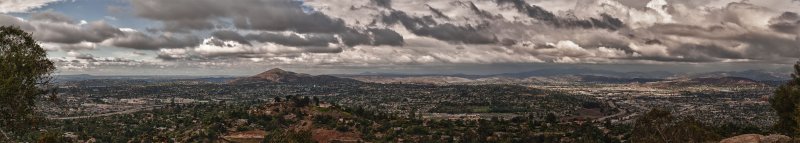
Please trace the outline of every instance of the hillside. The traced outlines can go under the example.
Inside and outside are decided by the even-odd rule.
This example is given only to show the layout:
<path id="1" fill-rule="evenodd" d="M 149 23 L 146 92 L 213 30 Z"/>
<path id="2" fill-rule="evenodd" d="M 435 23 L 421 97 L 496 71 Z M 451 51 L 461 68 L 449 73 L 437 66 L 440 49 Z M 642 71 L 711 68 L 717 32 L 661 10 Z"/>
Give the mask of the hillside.
<path id="1" fill-rule="evenodd" d="M 240 78 L 231 81 L 228 83 L 235 84 L 255 83 L 259 82 L 282 83 L 358 83 L 359 81 L 351 79 L 335 77 L 336 76 L 322 75 L 313 75 L 301 73 L 297 73 L 283 70 L 278 68 L 274 68 L 256 75 L 248 77 Z"/>

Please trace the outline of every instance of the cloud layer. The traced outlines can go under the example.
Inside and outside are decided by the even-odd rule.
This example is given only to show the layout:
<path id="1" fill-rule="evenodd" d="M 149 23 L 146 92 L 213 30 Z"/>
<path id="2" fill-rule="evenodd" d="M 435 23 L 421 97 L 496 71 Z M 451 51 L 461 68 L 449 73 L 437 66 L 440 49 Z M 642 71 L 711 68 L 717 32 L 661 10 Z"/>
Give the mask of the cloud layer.
<path id="1" fill-rule="evenodd" d="M 0 1 L 0 13 L 21 12 L 28 12 L 28 11 L 33 9 L 42 7 L 50 3 L 56 2 L 61 0 L 2 0 L 4 1 Z"/>
<path id="2" fill-rule="evenodd" d="M 724 0 L 697 1 L 693 0 L 426 0 L 419 1 L 369 0 L 328 1 L 318 0 L 246 0 L 230 1 L 208 0 L 130 0 L 131 16 L 156 22 L 146 30 L 117 27 L 104 20 L 92 21 L 77 20 L 54 11 L 32 13 L 27 19 L 0 14 L 0 25 L 15 25 L 34 33 L 34 37 L 42 42 L 48 50 L 65 52 L 67 57 L 90 62 L 98 57 L 88 53 L 99 48 L 113 47 L 154 54 L 132 54 L 139 56 L 150 56 L 144 65 L 221 65 L 257 63 L 279 65 L 313 65 L 376 66 L 444 64 L 593 63 L 612 64 L 726 63 L 748 63 L 791 64 L 800 56 L 800 2 L 789 0 L 744 1 Z M 10 9 L 6 1 L 0 3 L 0 12 L 17 12 L 39 7 L 53 1 L 29 1 Z M 94 61 L 133 62 L 138 60 L 105 60 Z"/>

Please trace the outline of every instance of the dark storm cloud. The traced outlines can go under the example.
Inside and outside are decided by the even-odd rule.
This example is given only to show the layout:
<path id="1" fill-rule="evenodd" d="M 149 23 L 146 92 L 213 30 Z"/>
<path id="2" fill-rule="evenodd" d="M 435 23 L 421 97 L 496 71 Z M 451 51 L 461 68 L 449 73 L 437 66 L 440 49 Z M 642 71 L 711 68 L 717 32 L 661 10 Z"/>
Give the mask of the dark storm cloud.
<path id="1" fill-rule="evenodd" d="M 131 3 L 137 15 L 145 18 L 162 21 L 181 20 L 190 20 L 199 19 L 203 20 L 221 16 L 229 15 L 231 8 L 238 2 L 246 2 L 251 3 L 255 1 L 245 0 L 235 2 L 208 0 L 172 0 L 168 1 L 162 0 L 132 0 Z"/>
<path id="2" fill-rule="evenodd" d="M 541 21 L 546 22 L 560 28 L 599 28 L 603 29 L 616 30 L 625 27 L 625 24 L 619 19 L 607 14 L 600 14 L 600 18 L 590 18 L 587 20 L 571 18 L 561 18 L 539 6 L 535 5 L 531 5 L 523 0 L 497 0 L 497 4 L 503 4 L 510 3 L 514 5 L 517 10 L 528 15 L 530 17 Z"/>
<path id="3" fill-rule="evenodd" d="M 373 1 L 376 5 L 387 8 L 391 8 L 391 5 L 392 1 L 390 0 L 372 0 L 372 3 Z"/>
<path id="4" fill-rule="evenodd" d="M 32 14 L 30 18 L 32 20 L 37 21 L 41 21 L 56 22 L 56 23 L 60 22 L 73 24 L 76 23 L 74 20 L 67 16 L 63 14 L 50 11 L 45 11 L 47 12 L 36 13 Z"/>
<path id="5" fill-rule="evenodd" d="M 73 44 L 83 42 L 90 42 L 97 43 L 116 36 L 123 33 L 117 28 L 103 21 L 90 22 L 84 25 L 79 25 L 71 23 L 63 23 L 68 21 L 69 18 L 62 15 L 48 12 L 50 14 L 33 14 L 38 18 L 34 18 L 30 21 L 24 21 L 14 17 L 0 14 L 0 25 L 9 26 L 17 26 L 26 31 L 33 33 L 34 38 L 43 42 L 48 42 L 69 44 Z"/>
<path id="6" fill-rule="evenodd" d="M 33 37 L 40 41 L 50 43 L 56 43 L 54 49 L 67 50 L 77 50 L 94 49 L 95 44 L 104 44 L 107 40 L 109 45 L 124 48 L 128 48 L 144 50 L 157 50 L 163 48 L 179 48 L 197 46 L 201 40 L 195 36 L 177 36 L 174 34 L 153 36 L 137 31 L 124 31 L 104 21 L 97 21 L 79 24 L 75 22 L 69 17 L 59 13 L 51 12 L 44 12 L 42 13 L 36 13 L 32 15 L 29 21 L 24 21 L 14 17 L 0 14 L 0 25 L 9 25 L 18 26 L 27 31 L 33 33 Z"/>
<path id="7" fill-rule="evenodd" d="M 332 33 L 341 32 L 347 29 L 345 26 L 343 21 L 336 19 L 332 19 L 321 13 L 304 14 L 301 10 L 297 11 L 293 10 L 287 16 L 280 13 L 274 12 L 272 14 L 268 13 L 261 14 L 255 13 L 250 16 L 246 16 L 238 17 L 234 20 L 234 24 L 239 28 L 244 29 L 265 30 L 270 31 L 281 31 L 288 30 L 303 33 Z M 271 16 L 258 16 L 260 15 L 273 15 Z"/>
<path id="8" fill-rule="evenodd" d="M 251 44 L 248 39 L 238 33 L 234 31 L 226 30 L 222 30 L 220 31 L 216 31 L 212 33 L 212 36 L 219 39 L 223 40 L 227 40 L 239 42 L 239 43 L 247 45 L 251 45 Z"/>
<path id="9" fill-rule="evenodd" d="M 390 24 L 400 23 L 407 29 L 411 30 L 414 34 L 422 36 L 429 36 L 444 41 L 459 42 L 471 44 L 486 44 L 495 43 L 498 41 L 492 37 L 491 38 L 479 30 L 482 25 L 477 26 L 480 28 L 473 27 L 469 25 L 465 26 L 458 26 L 448 23 L 442 24 L 438 24 L 429 17 L 421 17 L 423 18 L 409 16 L 405 12 L 395 11 L 388 15 L 383 17 L 383 22 Z"/>
<path id="10" fill-rule="evenodd" d="M 408 15 L 404 12 L 400 11 L 393 11 L 391 14 L 383 17 L 382 20 L 385 23 L 391 24 L 398 23 L 398 22 L 410 30 L 417 29 L 417 27 L 422 27 L 428 25 L 433 25 L 437 23 L 429 17 L 427 18 L 421 18 L 413 17 Z"/>
<path id="11" fill-rule="evenodd" d="M 396 32 L 390 29 L 379 29 L 373 28 L 365 31 L 349 30 L 343 33 L 339 34 L 341 38 L 345 45 L 351 46 L 362 45 L 383 45 L 400 46 L 404 44 L 403 36 Z"/>
<path id="12" fill-rule="evenodd" d="M 692 44 L 682 44 L 676 48 L 672 48 L 669 52 L 674 55 L 679 55 L 685 59 L 707 60 L 716 59 L 744 59 L 746 58 L 744 54 L 739 52 L 734 51 L 728 48 L 722 46 L 711 44 L 706 45 Z"/>
<path id="13" fill-rule="evenodd" d="M 672 35 L 697 38 L 709 41 L 705 46 L 688 44 L 683 44 L 690 41 L 671 41 L 672 44 L 665 44 L 672 47 L 670 52 L 692 56 L 692 53 L 700 53 L 718 58 L 739 59 L 774 60 L 780 60 L 786 58 L 793 58 L 800 57 L 800 41 L 795 37 L 786 37 L 773 33 L 746 31 L 742 31 L 733 27 L 717 26 L 702 27 L 696 26 L 673 24 L 660 24 L 649 28 L 649 31 L 664 35 Z M 746 44 L 746 51 L 735 51 L 732 49 L 741 44 Z M 710 42 L 721 43 L 726 45 L 710 45 Z"/>
<path id="14" fill-rule="evenodd" d="M 404 44 L 403 36 L 396 32 L 390 29 L 377 29 L 373 28 L 365 31 L 353 30 L 349 30 L 339 34 L 344 44 L 348 46 L 365 45 L 383 45 L 400 46 Z"/>
<path id="15" fill-rule="evenodd" d="M 626 6 L 633 8 L 643 10 L 641 9 L 646 9 L 646 5 L 652 0 L 617 0 L 617 1 Z"/>
<path id="16" fill-rule="evenodd" d="M 441 11 L 428 5 L 429 6 L 427 6 L 432 13 L 435 14 L 436 17 L 447 19 L 451 19 L 448 16 Z"/>
<path id="17" fill-rule="evenodd" d="M 749 48 L 744 52 L 748 55 L 755 58 L 762 59 L 768 59 L 781 60 L 781 58 L 785 58 L 796 59 L 800 56 L 800 40 L 797 36 L 792 39 L 785 37 L 780 36 L 773 33 L 757 33 L 748 33 L 731 37 L 728 39 L 735 40 L 749 44 Z"/>
<path id="18" fill-rule="evenodd" d="M 538 6 L 529 4 L 523 0 L 497 0 L 497 3 L 500 4 L 512 3 L 517 10 L 526 14 L 530 17 L 533 18 L 544 21 L 557 21 L 558 19 L 555 14 L 552 13 Z"/>
<path id="19" fill-rule="evenodd" d="M 201 40 L 195 36 L 187 36 L 181 37 L 166 35 L 159 35 L 155 37 L 144 33 L 138 32 L 127 32 L 123 35 L 110 40 L 113 46 L 135 49 L 144 50 L 158 50 L 162 48 L 176 48 L 193 47 L 199 45 Z"/>
<path id="20" fill-rule="evenodd" d="M 771 19 L 769 27 L 774 30 L 780 32 L 794 34 L 800 34 L 800 17 L 797 13 L 791 12 L 784 12 L 784 13 L 777 17 Z"/>
<path id="21" fill-rule="evenodd" d="M 404 41 L 403 36 L 396 32 L 392 30 L 388 29 L 369 29 L 369 31 L 373 36 L 373 45 L 385 45 L 400 46 L 404 44 Z"/>
<path id="22" fill-rule="evenodd" d="M 359 31 L 352 30 L 348 30 L 348 31 L 341 33 L 340 36 L 345 45 L 350 46 L 362 45 L 366 45 L 370 44 L 370 38 L 368 34 L 357 32 Z"/>
<path id="23" fill-rule="evenodd" d="M 65 44 L 73 44 L 60 46 L 61 49 L 74 49 L 70 46 L 84 46 L 81 44 L 76 44 L 82 42 L 99 43 L 110 39 L 110 44 L 117 47 L 148 50 L 157 50 L 161 48 L 166 48 L 189 47 L 198 45 L 200 41 L 199 38 L 192 36 L 179 37 L 162 35 L 155 37 L 136 31 L 123 32 L 120 28 L 115 27 L 103 21 L 97 21 L 84 24 L 78 25 L 68 17 L 62 14 L 52 12 L 36 13 L 31 16 L 32 23 L 17 22 L 17 24 L 24 24 L 33 27 L 32 31 L 34 38 L 41 41 Z"/>
<path id="24" fill-rule="evenodd" d="M 620 20 L 605 13 L 600 15 L 602 19 L 590 18 L 591 22 L 595 28 L 602 28 L 607 29 L 616 30 L 620 28 L 625 27 L 624 23 Z"/>
<path id="25" fill-rule="evenodd" d="M 205 20 L 191 19 L 188 19 L 184 20 L 176 20 L 164 21 L 163 24 L 163 31 L 173 32 L 184 33 L 188 33 L 194 30 L 209 30 L 215 28 L 215 24 Z"/>
<path id="26" fill-rule="evenodd" d="M 484 18 L 494 18 L 494 17 L 490 12 L 479 9 L 475 4 L 476 3 L 470 2 L 469 1 L 470 8 L 472 11 Z"/>
<path id="27" fill-rule="evenodd" d="M 307 12 L 301 5 L 301 1 L 281 0 L 271 0 L 267 1 L 257 0 L 222 1 L 216 0 L 133 0 L 132 4 L 137 14 L 142 17 L 163 22 L 165 25 L 165 30 L 183 32 L 190 30 L 206 30 L 212 28 L 214 22 L 225 18 L 229 18 L 233 19 L 233 24 L 240 29 L 245 29 L 275 31 L 296 31 L 302 33 L 335 33 L 347 30 L 344 24 L 341 20 L 331 18 L 321 13 L 315 12 Z"/>
<path id="28" fill-rule="evenodd" d="M 471 44 L 485 44 L 496 43 L 497 41 L 496 39 L 490 38 L 479 32 L 478 29 L 470 26 L 464 27 L 456 26 L 452 24 L 448 23 L 446 24 L 439 25 L 428 27 L 424 27 L 414 30 L 414 33 L 420 35 L 427 35 L 441 40 L 450 41 L 458 41 Z"/>
<path id="29" fill-rule="evenodd" d="M 85 25 L 81 26 L 68 24 L 58 23 L 37 23 L 33 25 L 37 28 L 33 34 L 36 39 L 46 42 L 64 43 L 71 44 L 82 42 L 91 42 L 96 43 L 101 42 L 107 39 L 123 34 L 119 29 L 103 21 L 97 21 L 95 22 L 91 22 Z"/>
<path id="30" fill-rule="evenodd" d="M 219 16 L 223 16 L 225 13 L 225 9 L 215 6 L 208 2 L 214 2 L 212 1 L 197 1 L 177 0 L 166 2 L 167 1 L 149 0 L 132 0 L 131 3 L 136 14 L 141 17 L 154 20 L 161 21 L 164 27 L 161 30 L 172 32 L 187 32 L 193 30 L 206 30 L 213 27 L 209 19 Z M 228 2 L 217 1 L 223 4 Z"/>

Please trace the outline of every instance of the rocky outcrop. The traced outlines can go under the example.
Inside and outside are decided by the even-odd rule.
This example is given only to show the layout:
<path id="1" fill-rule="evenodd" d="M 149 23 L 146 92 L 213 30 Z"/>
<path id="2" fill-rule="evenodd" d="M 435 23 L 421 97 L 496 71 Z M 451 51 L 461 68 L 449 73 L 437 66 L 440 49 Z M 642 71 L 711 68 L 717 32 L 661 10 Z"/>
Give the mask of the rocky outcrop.
<path id="1" fill-rule="evenodd" d="M 264 139 L 267 132 L 262 130 L 252 130 L 250 131 L 246 131 L 230 133 L 226 136 L 223 136 L 222 140 L 223 139 L 226 141 L 238 143 L 259 143 Z"/>
<path id="2" fill-rule="evenodd" d="M 793 140 L 789 137 L 784 135 L 771 135 L 767 136 L 756 134 L 746 134 L 742 135 L 736 136 L 722 140 L 720 143 L 788 143 L 792 141 Z"/>

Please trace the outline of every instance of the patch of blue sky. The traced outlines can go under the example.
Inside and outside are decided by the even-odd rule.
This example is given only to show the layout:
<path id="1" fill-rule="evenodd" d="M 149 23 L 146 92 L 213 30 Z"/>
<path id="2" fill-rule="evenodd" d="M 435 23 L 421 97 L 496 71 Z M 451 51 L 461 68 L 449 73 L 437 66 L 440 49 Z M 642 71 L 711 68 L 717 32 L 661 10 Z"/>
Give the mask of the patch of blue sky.
<path id="1" fill-rule="evenodd" d="M 308 13 L 312 13 L 317 11 L 311 6 L 307 5 L 305 5 L 303 0 L 292 0 L 292 2 L 296 2 L 300 6 L 303 11 L 303 12 Z"/>
<path id="2" fill-rule="evenodd" d="M 11 15 L 24 18 L 29 18 L 32 13 L 47 11 L 51 11 L 61 13 L 70 17 L 76 21 L 80 21 L 84 20 L 88 22 L 102 20 L 121 28 L 130 28 L 140 30 L 144 30 L 145 28 L 159 26 L 157 22 L 137 17 L 131 8 L 130 3 L 124 0 L 68 0 L 66 1 L 61 1 L 52 3 L 42 7 L 38 8 L 26 13 L 11 13 Z M 112 9 L 122 10 L 117 12 L 112 12 Z"/>

